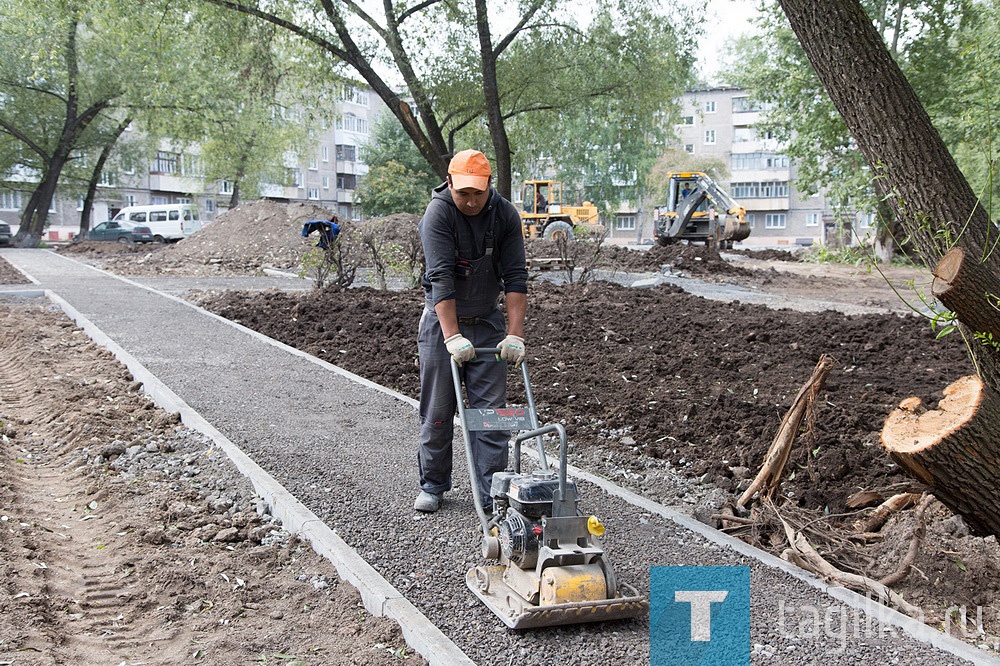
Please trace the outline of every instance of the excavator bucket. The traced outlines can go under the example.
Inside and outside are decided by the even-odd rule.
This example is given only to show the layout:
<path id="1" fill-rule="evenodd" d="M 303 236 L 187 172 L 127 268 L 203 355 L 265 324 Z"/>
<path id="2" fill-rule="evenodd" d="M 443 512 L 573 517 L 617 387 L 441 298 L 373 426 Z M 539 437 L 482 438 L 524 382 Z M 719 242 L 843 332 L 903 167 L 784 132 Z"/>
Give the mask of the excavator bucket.
<path id="1" fill-rule="evenodd" d="M 504 581 L 505 566 L 476 566 L 468 571 L 466 578 L 467 585 L 475 595 L 511 629 L 524 629 L 633 618 L 648 613 L 649 603 L 632 588 L 627 589 L 629 596 L 617 596 L 611 599 L 595 598 L 573 601 L 562 601 L 567 598 L 594 596 L 600 596 L 603 592 L 603 578 L 598 587 L 585 572 L 567 572 L 565 567 L 557 567 L 552 571 L 560 580 L 556 586 L 564 591 L 548 594 L 549 599 L 542 598 L 540 604 L 533 604 L 525 599 Z"/>

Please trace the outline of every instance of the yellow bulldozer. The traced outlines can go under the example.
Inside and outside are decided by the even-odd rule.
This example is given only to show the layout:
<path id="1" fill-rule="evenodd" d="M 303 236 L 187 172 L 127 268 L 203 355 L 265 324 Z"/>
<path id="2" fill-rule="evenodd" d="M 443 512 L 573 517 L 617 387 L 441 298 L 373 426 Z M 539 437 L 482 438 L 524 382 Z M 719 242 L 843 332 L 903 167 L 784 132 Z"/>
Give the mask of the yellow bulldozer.
<path id="1" fill-rule="evenodd" d="M 576 233 L 585 230 L 591 233 L 604 231 L 600 223 L 597 208 L 593 203 L 585 201 L 581 206 L 571 206 L 563 205 L 562 196 L 562 183 L 557 181 L 532 179 L 524 181 L 522 189 L 521 215 L 524 238 L 541 238 L 551 240 L 573 240 Z"/>

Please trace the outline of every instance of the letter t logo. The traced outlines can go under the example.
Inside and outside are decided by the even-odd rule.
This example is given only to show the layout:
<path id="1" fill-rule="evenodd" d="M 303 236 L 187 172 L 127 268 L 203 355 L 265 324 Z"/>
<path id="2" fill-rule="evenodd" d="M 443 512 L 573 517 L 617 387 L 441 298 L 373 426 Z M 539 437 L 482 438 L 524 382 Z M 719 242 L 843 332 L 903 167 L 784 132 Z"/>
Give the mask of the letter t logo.
<path id="1" fill-rule="evenodd" d="M 690 616 L 690 633 L 691 641 L 705 642 L 711 640 L 711 602 L 723 602 L 728 597 L 728 591 L 723 590 L 717 591 L 696 591 L 676 590 L 674 596 L 674 602 L 691 603 Z"/>

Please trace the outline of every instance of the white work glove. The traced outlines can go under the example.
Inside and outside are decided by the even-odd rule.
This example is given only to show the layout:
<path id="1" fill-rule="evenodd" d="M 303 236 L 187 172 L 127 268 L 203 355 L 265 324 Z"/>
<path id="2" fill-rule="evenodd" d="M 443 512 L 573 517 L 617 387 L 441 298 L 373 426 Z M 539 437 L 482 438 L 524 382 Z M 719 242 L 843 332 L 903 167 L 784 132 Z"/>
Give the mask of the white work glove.
<path id="1" fill-rule="evenodd" d="M 445 344 L 448 351 L 460 366 L 465 362 L 475 358 L 475 349 L 472 343 L 466 338 L 460 334 L 456 334 L 445 339 Z"/>
<path id="2" fill-rule="evenodd" d="M 523 360 L 525 356 L 525 347 L 523 338 L 513 335 L 508 335 L 499 345 L 501 359 L 518 366 Z"/>

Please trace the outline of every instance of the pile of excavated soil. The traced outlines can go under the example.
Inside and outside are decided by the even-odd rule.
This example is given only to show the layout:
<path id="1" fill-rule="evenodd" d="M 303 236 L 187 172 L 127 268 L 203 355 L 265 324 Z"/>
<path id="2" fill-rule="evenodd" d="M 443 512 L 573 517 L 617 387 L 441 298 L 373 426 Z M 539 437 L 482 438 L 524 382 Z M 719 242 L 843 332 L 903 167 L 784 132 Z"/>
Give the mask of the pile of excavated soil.
<path id="1" fill-rule="evenodd" d="M 113 244 L 86 242 L 68 245 L 62 251 L 98 258 L 105 268 L 133 276 L 184 275 L 193 272 L 203 275 L 243 275 L 258 274 L 265 268 L 295 270 L 301 263 L 302 254 L 316 241 L 303 238 L 301 234 L 304 222 L 315 219 L 329 219 L 333 213 L 321 207 L 307 204 L 282 204 L 266 200 L 238 206 L 222 214 L 190 237 L 169 245 L 131 245 L 106 247 Z"/>

